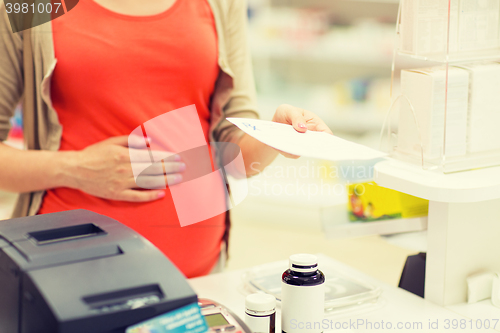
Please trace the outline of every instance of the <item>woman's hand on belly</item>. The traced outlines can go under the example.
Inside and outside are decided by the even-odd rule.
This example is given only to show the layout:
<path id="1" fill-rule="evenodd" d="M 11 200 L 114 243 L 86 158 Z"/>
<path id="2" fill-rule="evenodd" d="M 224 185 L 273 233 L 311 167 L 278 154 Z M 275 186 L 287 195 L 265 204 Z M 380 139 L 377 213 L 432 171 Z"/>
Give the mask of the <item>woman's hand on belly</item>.
<path id="1" fill-rule="evenodd" d="M 108 139 L 92 145 L 80 151 L 73 152 L 66 168 L 66 174 L 68 187 L 75 188 L 97 197 L 113 200 L 135 202 L 144 202 L 156 200 L 165 196 L 166 184 L 173 185 L 182 181 L 182 173 L 185 169 L 185 164 L 181 162 L 178 156 L 168 152 L 150 152 L 145 145 L 143 138 L 134 139 L 127 136 L 121 136 Z M 151 153 L 156 156 L 173 156 L 166 162 L 152 164 L 151 159 Z M 136 181 L 133 170 L 143 170 Z M 143 190 L 137 188 L 148 189 Z"/>

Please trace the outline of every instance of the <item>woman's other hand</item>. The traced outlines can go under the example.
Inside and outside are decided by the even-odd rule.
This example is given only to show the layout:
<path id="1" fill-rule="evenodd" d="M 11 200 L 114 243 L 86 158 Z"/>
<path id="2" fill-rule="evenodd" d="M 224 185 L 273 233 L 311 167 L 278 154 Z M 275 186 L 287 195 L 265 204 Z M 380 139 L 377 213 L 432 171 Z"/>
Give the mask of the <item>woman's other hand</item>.
<path id="1" fill-rule="evenodd" d="M 174 161 L 152 164 L 149 150 L 145 146 L 144 139 L 138 137 L 121 136 L 110 138 L 92 145 L 80 151 L 74 152 L 71 156 L 70 166 L 68 173 L 70 187 L 78 189 L 94 196 L 113 200 L 135 202 L 144 202 L 156 200 L 164 197 L 166 184 L 173 185 L 182 181 L 182 172 L 186 167 L 177 155 L 169 159 Z M 144 170 L 136 181 L 132 168 L 136 170 Z M 174 154 L 167 152 L 159 152 L 166 156 Z"/>
<path id="2" fill-rule="evenodd" d="M 292 125 L 297 132 L 304 133 L 308 130 L 328 133 L 329 134 L 333 134 L 332 132 L 324 122 L 324 121 L 312 112 L 286 104 L 283 104 L 277 108 L 272 120 L 274 122 L 282 123 Z M 289 158 L 298 158 L 299 156 L 294 155 L 278 150 L 281 154 Z"/>

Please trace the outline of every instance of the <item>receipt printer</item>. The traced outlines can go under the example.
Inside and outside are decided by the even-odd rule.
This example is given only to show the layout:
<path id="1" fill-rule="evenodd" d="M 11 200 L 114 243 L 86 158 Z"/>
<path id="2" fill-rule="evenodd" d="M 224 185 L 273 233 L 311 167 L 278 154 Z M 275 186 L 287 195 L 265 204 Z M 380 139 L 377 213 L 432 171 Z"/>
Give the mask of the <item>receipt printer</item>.
<path id="1" fill-rule="evenodd" d="M 0 221 L 0 333 L 122 333 L 130 326 L 198 301 L 197 297 L 185 278 L 169 260 L 148 241 L 116 220 L 85 210 L 75 210 L 64 212 Z"/>

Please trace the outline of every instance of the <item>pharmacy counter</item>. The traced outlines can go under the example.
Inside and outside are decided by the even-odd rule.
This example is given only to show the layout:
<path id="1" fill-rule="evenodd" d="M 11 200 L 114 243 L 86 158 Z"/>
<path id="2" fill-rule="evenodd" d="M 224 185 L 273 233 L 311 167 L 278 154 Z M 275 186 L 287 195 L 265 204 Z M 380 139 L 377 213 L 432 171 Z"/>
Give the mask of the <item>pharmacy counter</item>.
<path id="1" fill-rule="evenodd" d="M 450 309 L 441 307 L 401 289 L 388 285 L 362 273 L 340 262 L 323 255 L 319 255 L 320 270 L 323 263 L 336 267 L 341 271 L 355 278 L 362 279 L 374 285 L 380 286 L 383 292 L 376 306 L 369 308 L 355 310 L 326 316 L 328 328 L 324 332 L 377 332 L 386 331 L 409 332 L 491 332 L 500 331 L 500 311 L 486 313 L 484 318 L 472 320 L 465 315 L 460 315 Z M 237 314 L 240 318 L 244 318 L 245 298 L 242 276 L 245 270 L 237 270 L 188 280 L 200 298 L 207 298 L 223 304 Z M 275 332 L 281 332 L 279 308 Z M 497 322 L 496 329 L 483 329 L 488 319 L 491 327 Z M 483 328 L 479 329 L 479 323 L 475 320 L 480 320 Z"/>

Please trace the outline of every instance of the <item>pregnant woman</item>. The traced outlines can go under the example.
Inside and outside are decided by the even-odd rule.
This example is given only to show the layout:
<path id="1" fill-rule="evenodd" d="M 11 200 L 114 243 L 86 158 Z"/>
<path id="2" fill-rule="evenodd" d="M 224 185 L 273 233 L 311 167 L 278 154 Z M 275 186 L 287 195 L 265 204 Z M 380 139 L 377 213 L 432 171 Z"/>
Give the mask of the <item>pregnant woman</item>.
<path id="1" fill-rule="evenodd" d="M 181 228 L 169 189 L 139 189 L 134 180 L 132 165 L 146 162 L 140 158 L 130 160 L 128 135 L 138 126 L 162 114 L 190 105 L 195 105 L 206 142 L 231 142 L 240 146 L 248 176 L 263 170 L 278 155 L 277 151 L 244 134 L 225 117 L 257 118 L 254 83 L 246 34 L 246 3 L 241 0 L 80 0 L 75 8 L 50 22 L 32 28 L 28 33 L 12 33 L 5 5 L 0 3 L 0 171 L 0 189 L 21 193 L 14 216 L 41 214 L 83 208 L 112 217 L 139 232 L 164 252 L 188 278 L 211 273 L 223 255 L 229 229 L 227 212 L 189 226 Z M 277 107 L 273 121 L 292 125 L 300 133 L 309 130 L 330 132 L 327 126 L 311 112 L 287 105 Z M 9 134 L 9 120 L 23 95 L 25 108 L 25 137 L 29 138 L 26 150 L 18 150 L 1 143 Z M 183 160 L 171 160 L 162 170 L 150 177 L 168 178 L 170 186 L 182 180 L 182 173 L 191 166 Z M 199 188 L 215 203 L 226 200 L 224 188 Z"/>

